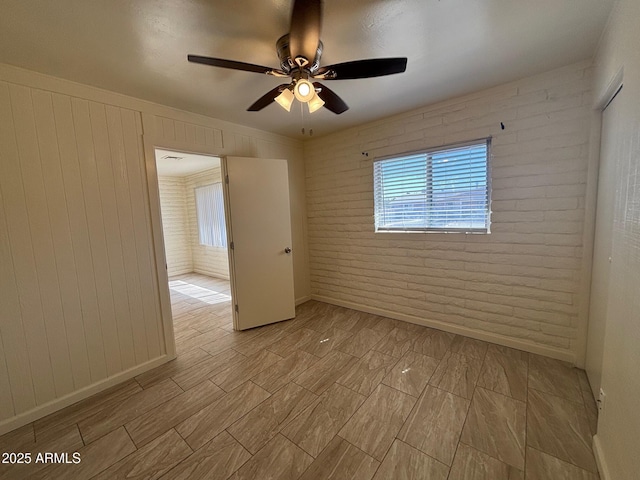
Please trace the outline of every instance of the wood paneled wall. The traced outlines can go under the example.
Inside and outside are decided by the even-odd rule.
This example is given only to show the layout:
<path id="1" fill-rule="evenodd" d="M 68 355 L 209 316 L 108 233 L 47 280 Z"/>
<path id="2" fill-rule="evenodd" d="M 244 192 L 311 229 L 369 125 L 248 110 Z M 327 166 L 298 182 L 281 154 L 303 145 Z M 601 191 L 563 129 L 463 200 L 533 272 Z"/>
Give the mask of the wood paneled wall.
<path id="1" fill-rule="evenodd" d="M 6 370 L 0 390 L 12 393 L 3 397 L 0 420 L 18 415 L 160 356 L 165 349 L 159 321 L 159 306 L 149 221 L 146 181 L 142 168 L 141 114 L 132 110 L 0 81 L 0 175 L 1 205 L 2 323 L 3 365 Z"/>

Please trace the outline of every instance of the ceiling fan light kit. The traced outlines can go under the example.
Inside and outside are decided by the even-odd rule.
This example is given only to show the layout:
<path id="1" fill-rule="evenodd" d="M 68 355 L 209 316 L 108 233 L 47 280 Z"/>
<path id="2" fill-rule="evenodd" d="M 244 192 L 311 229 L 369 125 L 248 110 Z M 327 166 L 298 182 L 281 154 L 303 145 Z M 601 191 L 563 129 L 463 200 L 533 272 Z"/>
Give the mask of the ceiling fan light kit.
<path id="1" fill-rule="evenodd" d="M 275 101 L 289 112 L 294 99 L 307 104 L 310 114 L 324 107 L 336 114 L 344 113 L 349 107 L 335 92 L 318 82 L 311 83 L 310 79 L 319 80 L 342 80 L 368 78 L 402 73 L 406 70 L 407 58 L 403 57 L 370 59 L 353 61 L 321 67 L 320 60 L 323 50 L 323 45 L 320 38 L 323 4 L 322 0 L 294 0 L 289 33 L 284 35 L 277 40 L 276 47 L 281 69 L 273 68 L 230 60 L 188 54 L 188 61 L 213 66 L 270 75 L 278 77 L 291 77 L 291 83 L 280 85 L 268 92 L 250 106 L 247 111 L 259 111 Z"/>
<path id="2" fill-rule="evenodd" d="M 283 108 L 288 112 L 291 110 L 291 106 L 295 98 L 294 94 L 293 94 L 289 88 L 285 88 L 274 100 Z"/>

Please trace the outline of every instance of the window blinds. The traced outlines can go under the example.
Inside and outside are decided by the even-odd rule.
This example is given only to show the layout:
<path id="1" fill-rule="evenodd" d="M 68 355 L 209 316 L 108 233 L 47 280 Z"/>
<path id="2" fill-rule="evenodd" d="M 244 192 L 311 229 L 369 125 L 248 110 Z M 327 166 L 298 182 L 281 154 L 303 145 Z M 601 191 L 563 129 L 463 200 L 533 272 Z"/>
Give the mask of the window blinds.
<path id="1" fill-rule="evenodd" d="M 488 155 L 489 139 L 471 144 L 456 145 L 404 156 L 376 161 L 374 165 L 374 191 L 376 231 L 430 231 L 465 232 L 487 232 L 489 228 L 489 200 Z"/>
<path id="2" fill-rule="evenodd" d="M 226 230 L 224 212 L 224 206 L 222 184 L 219 182 L 213 184 L 195 188 L 195 195 L 200 244 L 217 247 L 227 247 Z"/>

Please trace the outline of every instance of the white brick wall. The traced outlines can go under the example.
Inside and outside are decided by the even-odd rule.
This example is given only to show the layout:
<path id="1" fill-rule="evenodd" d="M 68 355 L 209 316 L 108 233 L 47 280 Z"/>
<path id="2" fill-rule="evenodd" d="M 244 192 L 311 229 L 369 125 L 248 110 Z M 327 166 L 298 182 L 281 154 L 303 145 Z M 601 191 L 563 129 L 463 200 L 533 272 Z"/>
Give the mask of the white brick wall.
<path id="1" fill-rule="evenodd" d="M 377 312 L 571 360 L 575 359 L 579 316 L 583 226 L 588 158 L 591 71 L 589 61 L 574 65 L 305 142 L 307 202 L 312 296 L 323 300 Z M 488 235 L 374 233 L 372 164 L 375 158 L 492 135 L 492 233 Z"/>
<path id="2" fill-rule="evenodd" d="M 190 240 L 188 233 L 185 179 L 180 177 L 159 176 L 158 178 L 165 248 L 168 275 L 172 276 L 192 272 L 193 264 Z"/>

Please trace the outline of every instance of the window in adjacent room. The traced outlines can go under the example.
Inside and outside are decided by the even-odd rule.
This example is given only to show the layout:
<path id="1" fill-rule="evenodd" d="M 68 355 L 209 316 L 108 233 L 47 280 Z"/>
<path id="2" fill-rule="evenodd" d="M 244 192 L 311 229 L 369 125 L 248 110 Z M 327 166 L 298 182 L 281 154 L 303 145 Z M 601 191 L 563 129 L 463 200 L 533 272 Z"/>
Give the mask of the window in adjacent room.
<path id="1" fill-rule="evenodd" d="M 393 231 L 408 232 L 444 232 L 489 233 L 490 221 L 490 193 L 489 158 L 490 138 L 479 141 L 446 146 L 415 153 L 374 161 L 375 228 L 377 232 Z"/>
<path id="2" fill-rule="evenodd" d="M 218 182 L 213 184 L 195 188 L 195 195 L 199 236 L 200 244 L 216 247 L 227 247 L 226 228 L 225 224 L 224 207 L 222 184 Z"/>

